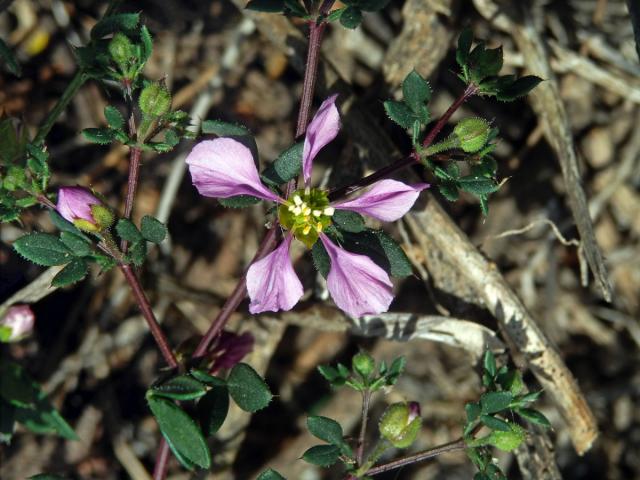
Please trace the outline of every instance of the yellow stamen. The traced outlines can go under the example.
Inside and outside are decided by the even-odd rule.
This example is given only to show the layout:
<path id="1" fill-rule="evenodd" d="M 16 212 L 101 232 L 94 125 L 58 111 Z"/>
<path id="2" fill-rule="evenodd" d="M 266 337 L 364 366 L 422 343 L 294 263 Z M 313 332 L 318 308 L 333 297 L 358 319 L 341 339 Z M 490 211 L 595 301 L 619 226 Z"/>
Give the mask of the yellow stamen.
<path id="1" fill-rule="evenodd" d="M 303 230 L 303 234 L 306 235 L 308 235 L 311 229 L 311 227 L 310 225 L 306 225 Z"/>
<path id="2" fill-rule="evenodd" d="M 316 226 L 316 230 L 319 232 L 321 232 L 323 228 L 323 227 L 322 223 L 318 222 Z"/>
<path id="3" fill-rule="evenodd" d="M 305 205 L 305 207 L 303 207 L 303 212 L 305 216 L 309 216 L 310 215 L 312 211 L 309 207 Z"/>

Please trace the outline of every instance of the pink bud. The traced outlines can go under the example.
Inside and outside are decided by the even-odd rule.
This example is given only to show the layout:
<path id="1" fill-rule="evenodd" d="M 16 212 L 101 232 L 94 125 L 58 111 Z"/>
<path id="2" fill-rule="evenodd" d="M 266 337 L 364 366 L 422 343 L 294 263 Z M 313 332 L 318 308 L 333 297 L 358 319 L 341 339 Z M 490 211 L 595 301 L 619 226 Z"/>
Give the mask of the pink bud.
<path id="1" fill-rule="evenodd" d="M 421 415 L 420 403 L 413 401 L 410 402 L 408 402 L 409 413 L 408 418 L 408 423 L 412 422 L 415 419 L 420 417 Z"/>
<path id="2" fill-rule="evenodd" d="M 216 357 L 211 368 L 211 372 L 216 372 L 221 369 L 227 369 L 231 368 L 242 360 L 242 358 L 253 350 L 254 338 L 252 334 L 248 332 L 239 335 L 231 332 L 223 331 L 220 336 L 216 345 L 213 349 L 212 355 Z"/>
<path id="3" fill-rule="evenodd" d="M 96 222 L 92 213 L 91 206 L 103 204 L 100 200 L 86 189 L 81 187 L 63 187 L 59 189 L 56 209 L 61 216 L 72 223 L 78 220 L 83 220 L 95 225 Z"/>
<path id="4" fill-rule="evenodd" d="M 17 341 L 27 336 L 33 329 L 35 321 L 35 316 L 29 305 L 15 305 L 10 308 L 2 319 L 0 319 L 0 340 L 6 342 L 12 342 Z"/>

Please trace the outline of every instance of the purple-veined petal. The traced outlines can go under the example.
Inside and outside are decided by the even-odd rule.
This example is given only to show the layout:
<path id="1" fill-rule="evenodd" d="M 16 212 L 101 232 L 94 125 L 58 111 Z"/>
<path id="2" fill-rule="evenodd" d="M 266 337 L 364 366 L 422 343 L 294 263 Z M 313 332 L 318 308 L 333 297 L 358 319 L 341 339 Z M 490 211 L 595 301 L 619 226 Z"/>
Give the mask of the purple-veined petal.
<path id="1" fill-rule="evenodd" d="M 321 149 L 336 137 L 340 128 L 340 117 L 335 102 L 338 95 L 334 94 L 326 99 L 321 105 L 319 109 L 309 124 L 306 132 L 303 149 L 303 157 L 302 170 L 305 183 L 308 184 L 311 178 L 311 173 L 313 161 L 315 157 Z"/>
<path id="2" fill-rule="evenodd" d="M 392 284 L 388 274 L 368 257 L 364 255 L 351 253 L 337 246 L 324 234 L 320 234 L 320 238 L 331 260 L 331 265 L 327 280 L 328 289 L 336 305 L 342 310 L 354 318 L 367 314 L 375 314 L 386 312 L 393 299 Z"/>
<path id="3" fill-rule="evenodd" d="M 91 210 L 91 205 L 99 205 L 103 203 L 88 190 L 82 187 L 61 187 L 58 192 L 58 196 L 56 209 L 59 214 L 68 221 L 72 223 L 76 220 L 84 220 L 93 224 L 96 223 Z"/>
<path id="4" fill-rule="evenodd" d="M 302 285 L 293 268 L 289 253 L 293 236 L 289 233 L 280 245 L 267 256 L 251 265 L 247 272 L 246 282 L 250 303 L 249 309 L 252 314 L 268 311 L 289 310 L 298 303 L 304 292 Z"/>
<path id="5" fill-rule="evenodd" d="M 337 209 L 348 210 L 372 217 L 382 221 L 389 222 L 397 220 L 409 211 L 417 199 L 421 191 L 431 186 L 425 183 L 410 185 L 394 180 L 386 179 L 377 182 L 366 192 L 355 198 L 334 203 L 331 205 Z"/>
<path id="6" fill-rule="evenodd" d="M 186 159 L 192 178 L 193 183 L 201 195 L 217 198 L 226 198 L 239 195 L 251 195 L 263 199 L 273 201 L 280 201 L 279 197 L 263 185 L 250 150 L 240 142 L 230 138 L 219 138 L 212 140 L 206 140 L 196 144 Z"/>

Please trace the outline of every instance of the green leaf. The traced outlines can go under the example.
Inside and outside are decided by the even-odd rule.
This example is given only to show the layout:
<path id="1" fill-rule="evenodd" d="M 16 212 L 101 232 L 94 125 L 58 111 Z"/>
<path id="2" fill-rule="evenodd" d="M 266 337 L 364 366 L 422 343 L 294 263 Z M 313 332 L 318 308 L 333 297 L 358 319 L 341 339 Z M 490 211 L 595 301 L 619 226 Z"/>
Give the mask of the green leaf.
<path id="1" fill-rule="evenodd" d="M 27 478 L 30 480 L 67 480 L 67 477 L 56 475 L 54 474 L 42 473 L 40 474 L 34 475 L 30 477 Z"/>
<path id="2" fill-rule="evenodd" d="M 146 63 L 151 56 L 153 51 L 153 40 L 151 35 L 147 27 L 143 25 L 140 31 L 140 35 L 142 42 L 142 46 L 140 58 L 140 63 L 142 64 Z"/>
<path id="3" fill-rule="evenodd" d="M 200 399 L 197 405 L 198 416 L 200 424 L 205 436 L 210 436 L 217 432 L 224 422 L 228 413 L 229 405 L 229 393 L 226 385 L 215 385 Z"/>
<path id="4" fill-rule="evenodd" d="M 55 227 L 64 232 L 72 233 L 76 235 L 81 236 L 88 240 L 81 231 L 70 222 L 63 218 L 58 212 L 54 210 L 50 210 L 49 215 L 52 222 Z"/>
<path id="5" fill-rule="evenodd" d="M 362 11 L 358 8 L 354 6 L 349 6 L 345 8 L 340 16 L 340 23 L 346 28 L 350 29 L 354 29 L 358 27 L 362 21 Z"/>
<path id="6" fill-rule="evenodd" d="M 145 214 L 141 221 L 141 228 L 140 230 L 142 235 L 147 241 L 158 244 L 163 241 L 167 234 L 167 230 L 165 225 L 154 217 Z"/>
<path id="7" fill-rule="evenodd" d="M 504 431 L 510 431 L 510 424 L 507 422 L 498 418 L 487 415 L 481 415 L 480 420 L 483 424 L 493 430 Z"/>
<path id="8" fill-rule="evenodd" d="M 207 391 L 204 385 L 198 380 L 187 374 L 175 376 L 151 386 L 150 390 L 154 396 L 167 398 L 175 400 L 192 400 L 202 397 Z"/>
<path id="9" fill-rule="evenodd" d="M 220 137 L 233 137 L 252 136 L 251 131 L 246 127 L 242 125 L 223 121 L 221 120 L 206 120 L 202 122 L 201 129 L 203 134 L 213 134 Z"/>
<path id="10" fill-rule="evenodd" d="M 535 391 L 537 392 L 533 392 L 523 395 L 516 400 L 520 403 L 530 403 L 534 402 L 541 396 L 542 392 L 543 391 Z"/>
<path id="11" fill-rule="evenodd" d="M 336 227 L 341 230 L 353 233 L 357 233 L 362 232 L 365 228 L 364 218 L 358 213 L 346 210 L 336 209 L 332 218 L 333 221 Z"/>
<path id="12" fill-rule="evenodd" d="M 303 453 L 302 459 L 311 464 L 323 467 L 327 467 L 333 465 L 338 459 L 340 455 L 340 448 L 334 445 L 318 445 L 308 449 Z"/>
<path id="13" fill-rule="evenodd" d="M 514 81 L 512 84 L 499 90 L 496 95 L 496 99 L 503 101 L 512 101 L 526 95 L 541 82 L 544 80 L 536 76 L 524 76 Z"/>
<path id="14" fill-rule="evenodd" d="M 141 233 L 136 226 L 130 219 L 121 218 L 116 225 L 116 232 L 120 238 L 129 242 L 137 242 L 143 239 L 143 237 Z"/>
<path id="15" fill-rule="evenodd" d="M 61 271 L 56 274 L 51 283 L 52 287 L 65 287 L 81 280 L 88 274 L 88 264 L 86 260 L 82 258 L 75 258 L 64 267 Z"/>
<path id="16" fill-rule="evenodd" d="M 404 80 L 402 84 L 403 98 L 405 103 L 410 107 L 413 112 L 418 113 L 421 107 L 431 99 L 431 89 L 428 82 L 423 78 L 413 69 Z"/>
<path id="17" fill-rule="evenodd" d="M 102 19 L 95 25 L 91 31 L 91 39 L 99 39 L 109 34 L 118 32 L 119 31 L 131 31 L 138 25 L 140 13 L 121 13 L 117 14 L 111 15 Z"/>
<path id="18" fill-rule="evenodd" d="M 471 74 L 478 84 L 485 78 L 490 77 L 497 76 L 503 65 L 503 53 L 502 46 L 494 49 L 487 49 L 483 51 L 475 65 L 473 66 Z"/>
<path id="19" fill-rule="evenodd" d="M 330 418 L 322 416 L 309 416 L 307 419 L 307 426 L 311 434 L 320 439 L 330 444 L 338 446 L 342 445 L 344 443 L 343 436 L 343 430 L 339 423 Z"/>
<path id="20" fill-rule="evenodd" d="M 391 120 L 403 128 L 408 129 L 412 128 L 414 121 L 418 119 L 416 115 L 405 103 L 391 100 L 384 101 L 384 108 L 387 115 Z"/>
<path id="21" fill-rule="evenodd" d="M 522 408 L 515 410 L 520 416 L 534 424 L 540 425 L 547 428 L 551 427 L 550 423 L 546 416 L 539 411 L 534 409 Z"/>
<path id="22" fill-rule="evenodd" d="M 318 241 L 313 246 L 311 250 L 313 263 L 317 271 L 325 278 L 327 278 L 331 265 L 331 261 L 327 251 L 322 243 Z"/>
<path id="23" fill-rule="evenodd" d="M 316 367 L 318 371 L 327 381 L 332 382 L 341 377 L 338 371 L 333 367 L 329 365 L 320 365 Z"/>
<path id="24" fill-rule="evenodd" d="M 281 185 L 295 178 L 300 174 L 302 166 L 302 156 L 304 143 L 300 142 L 293 145 L 279 155 L 277 159 L 268 167 L 265 170 L 262 175 L 267 182 L 276 185 Z"/>
<path id="25" fill-rule="evenodd" d="M 60 236 L 61 240 L 74 256 L 79 257 L 89 256 L 92 252 L 92 244 L 86 237 L 78 235 L 74 233 L 63 231 Z"/>
<path id="26" fill-rule="evenodd" d="M 394 385 L 399 377 L 403 372 L 405 368 L 406 364 L 406 357 L 398 357 L 393 361 L 388 370 L 385 374 L 386 380 L 388 386 Z"/>
<path id="27" fill-rule="evenodd" d="M 16 76 L 20 77 L 22 73 L 20 64 L 18 63 L 17 59 L 14 54 L 4 41 L 0 38 L 0 57 L 5 64 L 7 69 Z"/>
<path id="28" fill-rule="evenodd" d="M 210 375 L 207 371 L 195 369 L 191 369 L 189 372 L 194 378 L 203 383 L 209 386 L 226 386 L 226 382 L 220 378 L 213 375 Z"/>
<path id="29" fill-rule="evenodd" d="M 283 11 L 285 7 L 285 0 L 252 0 L 246 5 L 246 9 L 255 11 L 273 13 L 278 13 Z"/>
<path id="30" fill-rule="evenodd" d="M 475 403 L 469 403 L 465 404 L 465 410 L 468 424 L 469 423 L 473 422 L 478 419 L 481 413 L 481 408 L 479 404 L 474 402 Z"/>
<path id="31" fill-rule="evenodd" d="M 524 383 L 522 379 L 522 376 L 519 371 L 515 370 L 511 370 L 504 373 L 498 375 L 497 382 L 502 386 L 503 390 L 509 391 L 513 395 L 517 395 L 524 387 Z"/>
<path id="32" fill-rule="evenodd" d="M 299 17 L 304 18 L 308 17 L 308 13 L 303 5 L 297 0 L 285 0 L 285 8 L 284 12 L 286 15 L 290 15 Z"/>
<path id="33" fill-rule="evenodd" d="M 281 475 L 276 471 L 270 468 L 266 470 L 259 475 L 256 480 L 286 480 L 286 478 Z"/>
<path id="34" fill-rule="evenodd" d="M 115 135 L 114 131 L 108 128 L 89 128 L 82 130 L 83 136 L 90 142 L 102 145 L 106 145 L 110 143 L 115 140 Z"/>
<path id="35" fill-rule="evenodd" d="M 125 123 L 122 114 L 118 110 L 118 109 L 108 104 L 104 109 L 104 115 L 110 127 L 118 130 L 123 128 Z"/>
<path id="36" fill-rule="evenodd" d="M 136 242 L 132 243 L 129 249 L 129 257 L 133 264 L 137 266 L 143 265 L 145 261 L 147 253 L 147 245 L 145 240 L 141 240 Z"/>
<path id="37" fill-rule="evenodd" d="M 207 470 L 211 464 L 211 455 L 207 444 L 202 432 L 194 420 L 176 404 L 169 400 L 156 397 L 152 394 L 147 394 L 147 401 L 150 408 L 159 425 L 161 431 L 171 449 L 179 459 L 183 458 L 189 461 L 186 465 L 183 461 L 185 468 L 192 469 L 191 463 Z"/>
<path id="38" fill-rule="evenodd" d="M 26 259 L 38 265 L 45 266 L 50 266 L 61 265 L 67 263 L 71 260 L 72 256 L 68 249 L 56 236 L 49 234 L 36 232 L 21 237 L 14 242 L 13 246 L 16 251 Z"/>
<path id="39" fill-rule="evenodd" d="M 227 208 L 245 208 L 259 203 L 262 199 L 249 195 L 240 195 L 226 198 L 217 198 L 218 202 L 223 206 Z"/>
<path id="40" fill-rule="evenodd" d="M 497 367 L 495 357 L 492 351 L 487 349 L 483 357 L 483 367 L 486 372 L 491 376 L 495 376 L 497 371 Z"/>
<path id="41" fill-rule="evenodd" d="M 493 179 L 475 175 L 469 175 L 459 178 L 458 182 L 461 189 L 477 196 L 484 195 L 498 191 L 499 186 Z"/>
<path id="42" fill-rule="evenodd" d="M 398 277 L 405 277 L 412 274 L 412 266 L 408 258 L 398 243 L 391 237 L 381 230 L 366 229 L 359 233 L 344 232 L 344 245 L 347 250 L 368 256 L 377 264 L 392 275 Z"/>
<path id="43" fill-rule="evenodd" d="M 500 412 L 508 408 L 513 399 L 513 395 L 507 391 L 503 391 L 499 392 L 488 392 L 483 394 L 480 399 L 481 408 L 483 414 L 490 414 Z"/>
<path id="44" fill-rule="evenodd" d="M 252 367 L 244 363 L 238 363 L 232 369 L 227 379 L 227 383 L 230 395 L 239 407 L 244 410 L 250 412 L 254 412 L 263 409 L 270 403 L 272 396 L 268 386 Z"/>
<path id="45" fill-rule="evenodd" d="M 471 29 L 467 26 L 461 33 L 458 39 L 456 54 L 456 60 L 459 66 L 463 67 L 467 64 L 470 51 L 473 39 L 473 33 Z"/>
<path id="46" fill-rule="evenodd" d="M 10 404 L 17 406 L 30 406 L 36 401 L 39 389 L 23 368 L 19 364 L 9 361 L 3 361 L 0 365 L 0 397 Z"/>

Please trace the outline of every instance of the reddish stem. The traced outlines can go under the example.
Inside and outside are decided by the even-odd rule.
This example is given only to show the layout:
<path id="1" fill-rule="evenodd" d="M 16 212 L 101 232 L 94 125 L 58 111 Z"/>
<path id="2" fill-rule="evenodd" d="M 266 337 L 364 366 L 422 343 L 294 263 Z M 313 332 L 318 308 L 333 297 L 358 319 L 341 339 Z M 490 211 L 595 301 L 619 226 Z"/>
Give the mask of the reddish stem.
<path id="1" fill-rule="evenodd" d="M 153 480 L 162 480 L 165 478 L 169 460 L 170 456 L 170 448 L 163 435 L 161 439 L 156 457 L 156 463 L 154 469 L 153 476 Z"/>
<path id="2" fill-rule="evenodd" d="M 423 148 L 430 146 L 433 142 L 435 138 L 446 124 L 450 118 L 462 105 L 465 102 L 472 96 L 478 92 L 478 87 L 473 84 L 469 84 L 465 90 L 450 106 L 427 135 L 423 142 Z"/>

